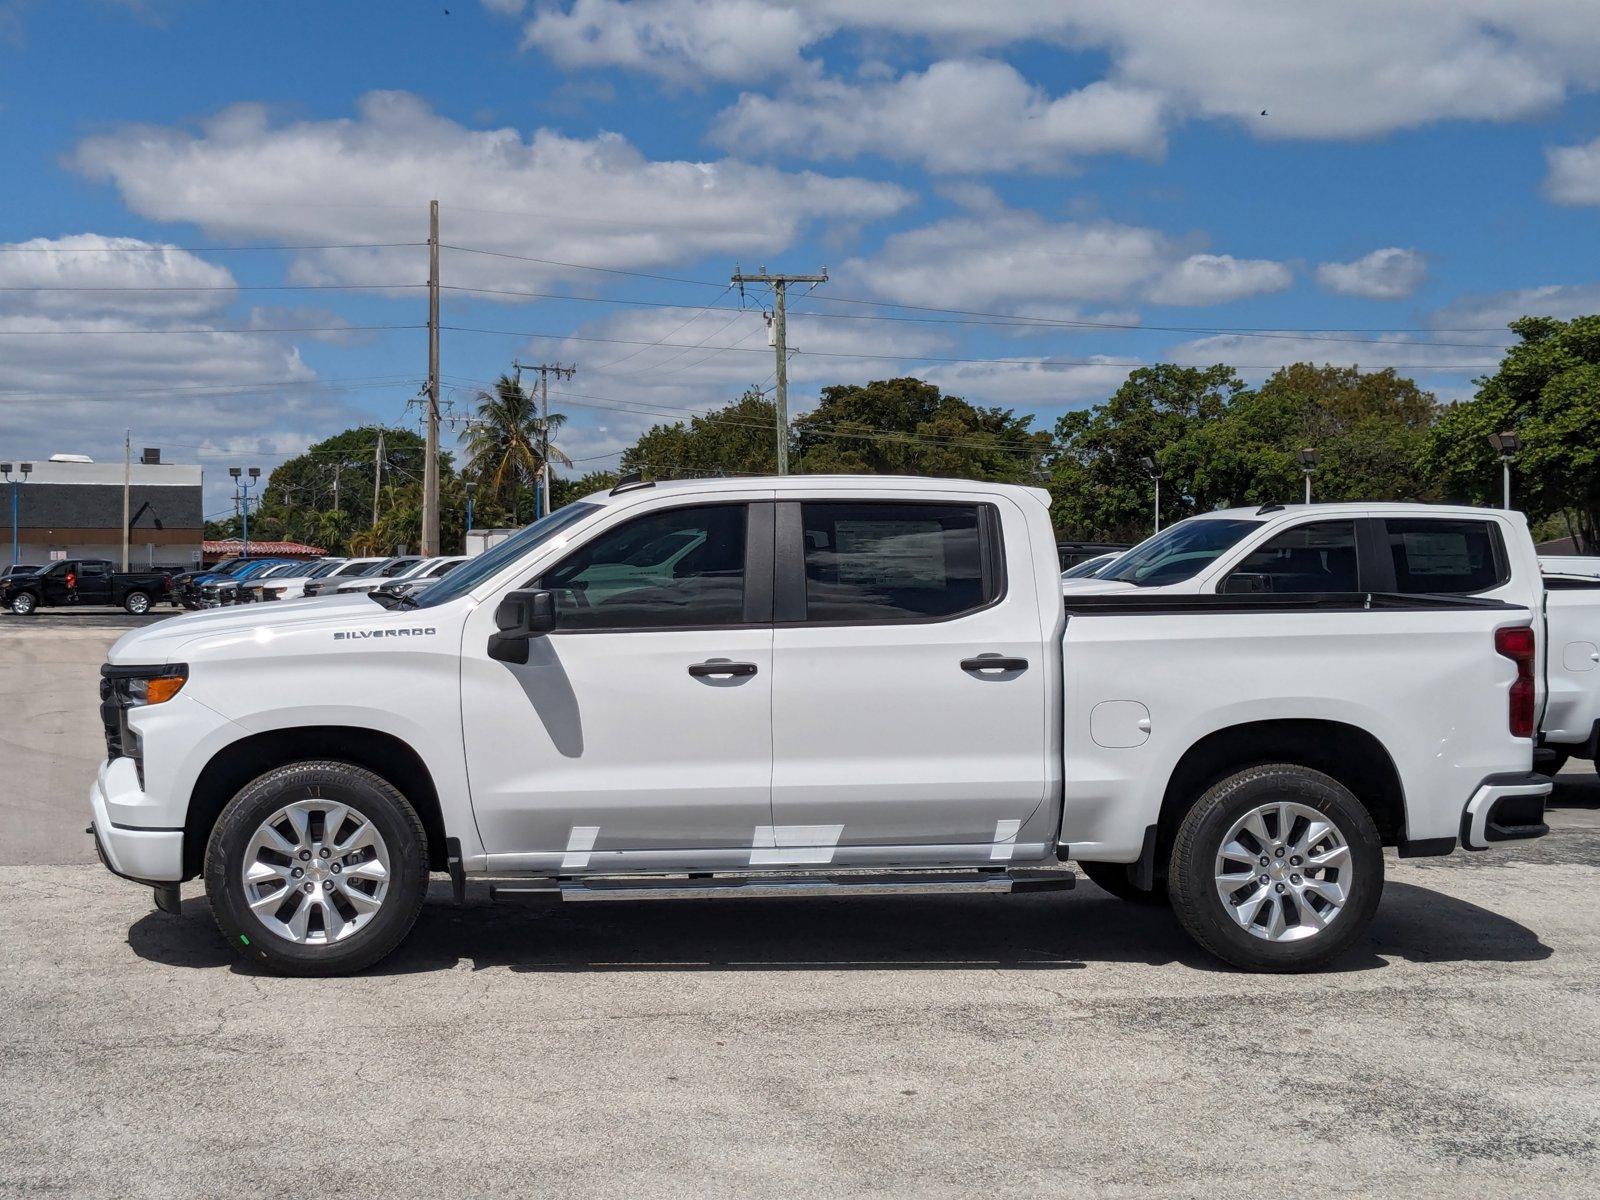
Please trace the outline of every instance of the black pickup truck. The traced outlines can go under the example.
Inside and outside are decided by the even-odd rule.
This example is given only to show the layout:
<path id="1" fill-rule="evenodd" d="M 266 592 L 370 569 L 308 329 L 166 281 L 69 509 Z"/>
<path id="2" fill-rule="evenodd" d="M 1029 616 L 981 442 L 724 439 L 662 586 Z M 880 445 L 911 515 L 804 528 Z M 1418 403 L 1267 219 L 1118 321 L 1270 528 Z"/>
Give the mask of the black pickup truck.
<path id="1" fill-rule="evenodd" d="M 19 615 L 30 615 L 41 607 L 88 605 L 118 605 L 134 615 L 144 614 L 160 601 L 177 602 L 172 590 L 172 577 L 169 571 L 116 572 L 107 560 L 68 560 L 55 561 L 32 574 L 11 576 L 0 582 L 0 607 Z"/>

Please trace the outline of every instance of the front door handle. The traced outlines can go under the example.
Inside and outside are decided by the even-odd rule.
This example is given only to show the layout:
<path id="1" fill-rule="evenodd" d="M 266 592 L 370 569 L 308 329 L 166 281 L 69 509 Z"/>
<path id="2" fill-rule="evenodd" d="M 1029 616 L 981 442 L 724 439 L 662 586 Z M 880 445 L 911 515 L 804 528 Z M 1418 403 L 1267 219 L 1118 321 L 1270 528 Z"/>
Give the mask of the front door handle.
<path id="1" fill-rule="evenodd" d="M 693 677 L 725 676 L 736 677 L 751 676 L 757 673 L 757 664 L 746 662 L 734 662 L 726 660 L 710 660 L 702 663 L 691 664 L 688 668 L 689 675 Z"/>
<path id="2" fill-rule="evenodd" d="M 1029 664 L 1027 659 L 1016 657 L 1007 657 L 996 654 L 988 654 L 962 660 L 961 669 L 968 672 L 986 672 L 993 671 L 1018 672 L 1026 670 Z"/>

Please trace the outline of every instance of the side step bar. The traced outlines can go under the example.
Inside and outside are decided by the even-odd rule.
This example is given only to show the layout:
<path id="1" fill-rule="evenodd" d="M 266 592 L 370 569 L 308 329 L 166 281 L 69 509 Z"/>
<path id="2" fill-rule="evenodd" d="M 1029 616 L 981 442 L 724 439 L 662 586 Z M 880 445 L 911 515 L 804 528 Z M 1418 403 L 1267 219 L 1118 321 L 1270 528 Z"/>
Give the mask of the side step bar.
<path id="1" fill-rule="evenodd" d="M 925 895 L 936 894 L 1002 894 L 1070 890 L 1077 878 L 1070 870 L 1018 870 L 1010 871 L 908 872 L 878 874 L 644 878 L 538 879 L 490 885 L 490 898 L 497 902 L 547 901 L 678 900 L 787 897 Z"/>

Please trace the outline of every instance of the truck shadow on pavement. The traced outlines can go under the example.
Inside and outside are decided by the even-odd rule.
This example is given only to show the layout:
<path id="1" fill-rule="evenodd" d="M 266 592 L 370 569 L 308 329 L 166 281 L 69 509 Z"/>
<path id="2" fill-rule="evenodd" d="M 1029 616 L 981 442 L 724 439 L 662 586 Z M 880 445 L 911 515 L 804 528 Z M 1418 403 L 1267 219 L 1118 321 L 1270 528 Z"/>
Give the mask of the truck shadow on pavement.
<path id="1" fill-rule="evenodd" d="M 1070 895 L 859 900 L 761 900 L 519 905 L 495 905 L 471 891 L 465 908 L 452 905 L 447 886 L 436 882 L 412 935 L 394 954 L 365 974 L 386 976 L 449 970 L 466 961 L 475 969 L 498 967 L 535 973 L 862 970 L 1075 970 L 1096 963 L 1172 964 L 1205 971 L 1229 971 L 1192 944 L 1169 911 L 1134 906 L 1106 896 L 1086 880 Z M 1390 881 L 1367 942 L 1335 963 L 1333 971 L 1378 970 L 1394 957 L 1414 962 L 1525 962 L 1546 959 L 1552 953 L 1535 932 L 1497 913 L 1426 888 Z M 183 920 L 153 911 L 131 925 L 127 942 L 139 956 L 164 965 L 258 973 L 222 943 L 204 897 L 183 903 Z"/>

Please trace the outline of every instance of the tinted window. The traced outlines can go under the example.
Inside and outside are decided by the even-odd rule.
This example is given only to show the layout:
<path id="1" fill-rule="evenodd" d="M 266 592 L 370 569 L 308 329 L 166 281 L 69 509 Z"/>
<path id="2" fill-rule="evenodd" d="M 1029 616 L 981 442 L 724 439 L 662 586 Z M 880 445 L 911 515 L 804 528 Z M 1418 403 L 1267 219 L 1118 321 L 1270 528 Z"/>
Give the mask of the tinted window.
<path id="1" fill-rule="evenodd" d="M 743 622 L 746 507 L 742 505 L 712 505 L 665 510 L 642 515 L 594 538 L 548 572 L 533 585 L 554 591 L 562 629 L 636 629 L 736 624 Z"/>
<path id="2" fill-rule="evenodd" d="M 985 586 L 979 506 L 881 503 L 804 503 L 802 507 L 807 620 L 814 621 L 878 621 L 952 616 L 978 607 L 995 598 L 997 586 Z"/>
<path id="3" fill-rule="evenodd" d="M 1169 527 L 1124 554 L 1100 572 L 1095 578 L 1132 583 L 1138 586 L 1154 586 L 1179 582 L 1192 578 L 1259 525 L 1258 521 L 1229 518 L 1191 518 Z"/>
<path id="4" fill-rule="evenodd" d="M 1497 552 L 1499 540 L 1492 523 L 1472 520 L 1388 519 L 1385 523 L 1399 593 L 1469 593 L 1487 590 L 1503 584 L 1508 577 L 1502 567 L 1502 558 Z"/>
<path id="5" fill-rule="evenodd" d="M 1230 592 L 1291 593 L 1348 592 L 1358 591 L 1357 559 L 1354 521 L 1330 521 L 1301 525 L 1277 535 L 1247 557 L 1224 581 L 1222 590 Z"/>
<path id="6" fill-rule="evenodd" d="M 415 595 L 419 605 L 425 607 L 448 602 L 461 596 L 546 542 L 560 536 L 561 531 L 600 511 L 600 506 L 583 502 L 575 502 L 558 509 L 463 564 L 461 570 L 453 572 Z"/>

